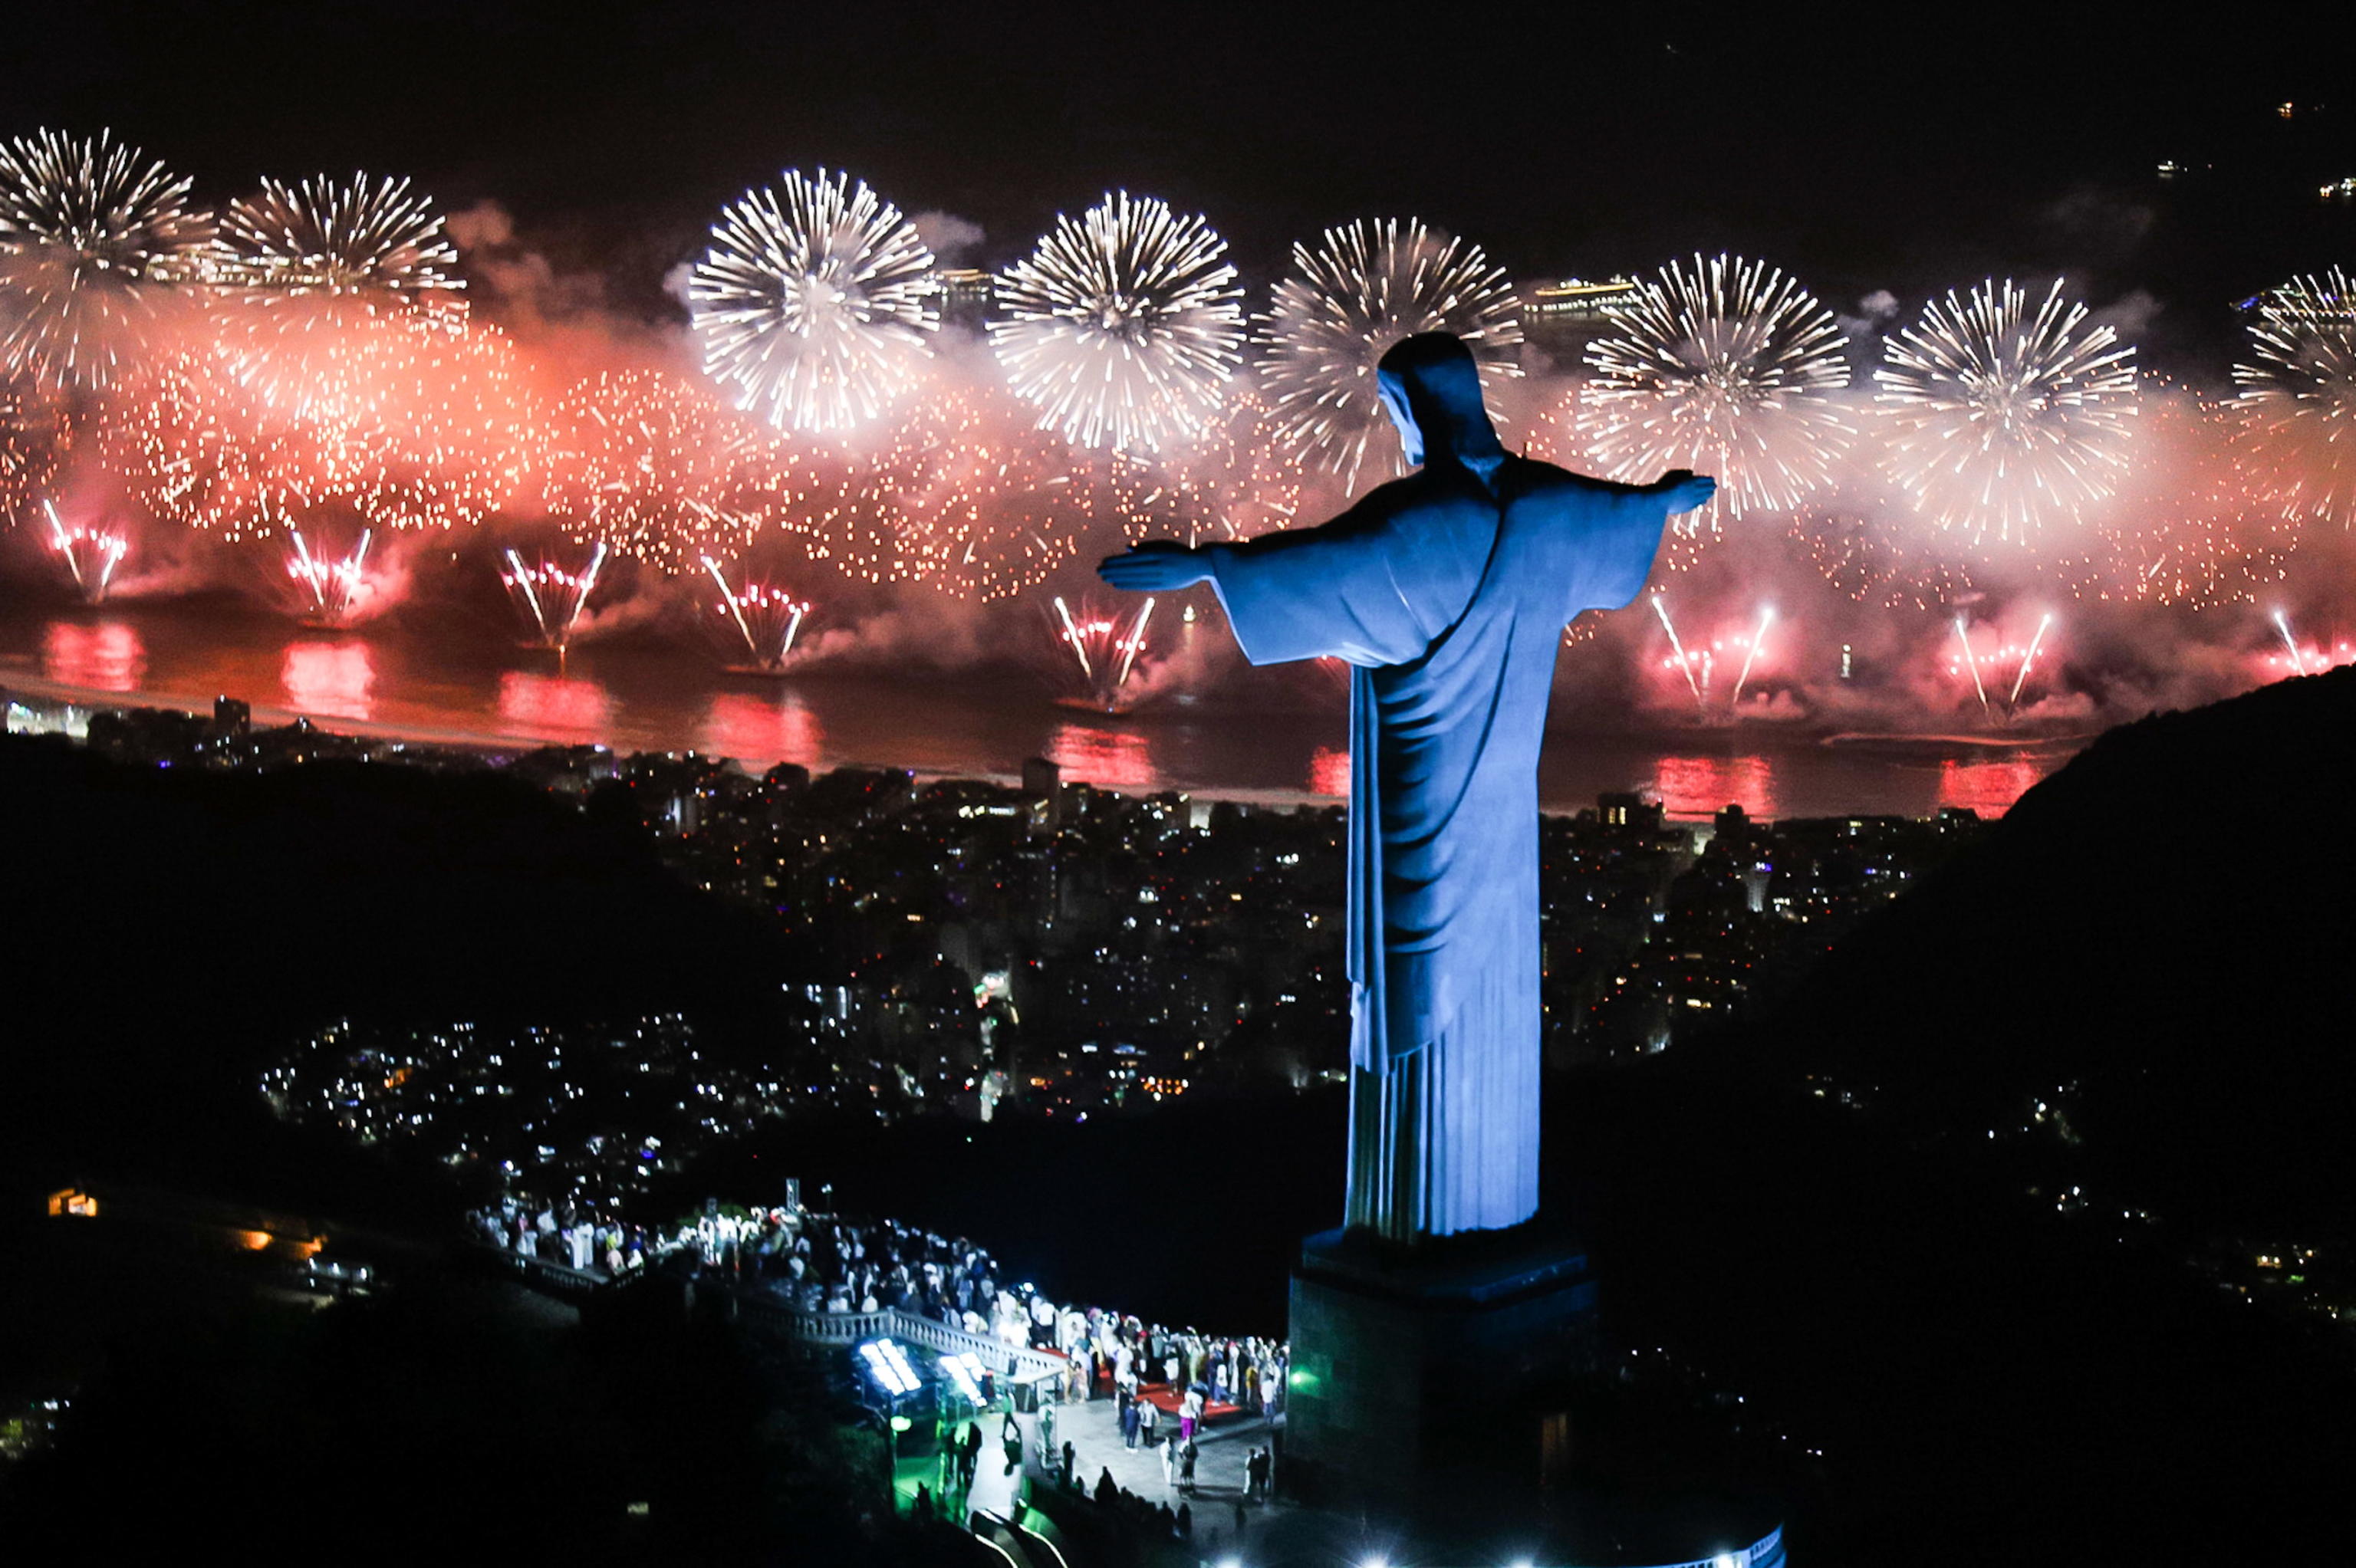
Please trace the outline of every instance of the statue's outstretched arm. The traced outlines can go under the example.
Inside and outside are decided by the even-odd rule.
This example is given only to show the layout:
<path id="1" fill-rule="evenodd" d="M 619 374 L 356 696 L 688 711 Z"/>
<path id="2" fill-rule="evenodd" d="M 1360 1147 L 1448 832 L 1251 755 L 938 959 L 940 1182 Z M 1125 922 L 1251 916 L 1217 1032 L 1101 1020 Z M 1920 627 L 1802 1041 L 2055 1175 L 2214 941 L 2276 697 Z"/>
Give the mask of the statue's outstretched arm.
<path id="1" fill-rule="evenodd" d="M 1717 492 L 1717 479 L 1680 469 L 1670 471 L 1647 484 L 1632 484 L 1577 474 L 1571 475 L 1583 487 L 1619 496 L 1659 498 L 1669 515 L 1689 511 L 1708 504 Z"/>
<path id="2" fill-rule="evenodd" d="M 1127 591 L 1152 592 L 1175 592 L 1212 579 L 1211 562 L 1200 551 L 1173 540 L 1149 540 L 1122 554 L 1104 559 L 1098 568 L 1099 577 L 1112 587 Z"/>
<path id="3" fill-rule="evenodd" d="M 1256 664 L 1329 656 L 1357 663 L 1398 662 L 1420 650 L 1421 635 L 1390 572 L 1387 531 L 1391 504 L 1368 498 L 1323 526 L 1271 532 L 1248 541 L 1190 548 L 1173 541 L 1151 541 L 1099 563 L 1098 574 L 1113 587 L 1143 592 L 1172 592 L 1205 581 L 1213 583 L 1245 656 Z"/>
<path id="4" fill-rule="evenodd" d="M 1644 485 L 1611 485 L 1607 482 L 1580 479 L 1601 504 L 1587 507 L 1581 524 L 1567 541 L 1575 565 L 1567 574 L 1572 588 L 1565 619 L 1589 609 L 1617 610 L 1634 601 L 1651 573 L 1668 516 L 1707 506 L 1718 488 L 1715 479 L 1677 469 Z"/>

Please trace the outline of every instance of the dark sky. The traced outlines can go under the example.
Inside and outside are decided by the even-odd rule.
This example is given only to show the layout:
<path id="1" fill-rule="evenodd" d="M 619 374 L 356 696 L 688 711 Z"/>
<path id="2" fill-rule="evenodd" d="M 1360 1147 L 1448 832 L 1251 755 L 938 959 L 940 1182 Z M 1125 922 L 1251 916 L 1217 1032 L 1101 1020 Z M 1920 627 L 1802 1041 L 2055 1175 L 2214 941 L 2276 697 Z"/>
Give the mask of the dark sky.
<path id="1" fill-rule="evenodd" d="M 1644 267 L 1691 248 L 1745 250 L 1789 263 L 1830 301 L 2066 268 L 2099 298 L 2143 286 L 2195 335 L 2232 298 L 2291 270 L 2356 261 L 2356 217 L 2315 199 L 2320 179 L 2356 173 L 2356 92 L 2335 103 L 2356 33 L 2346 14 L 2324 31 L 2305 10 L 2221 5 L 2190 25 L 2157 6 L 1723 8 L 1665 0 L 1602 6 L 745 4 L 604 9 L 575 4 L 163 2 L 43 5 L 10 19 L 0 59 L 0 130 L 112 124 L 226 196 L 261 175 L 366 168 L 412 174 L 449 208 L 496 197 L 537 240 L 594 257 L 659 308 L 652 280 L 690 251 L 716 205 L 783 165 L 850 167 L 908 210 L 948 209 L 983 225 L 987 263 L 1018 254 L 1050 217 L 1119 184 L 1203 209 L 1229 234 L 1248 274 L 1272 274 L 1292 238 L 1355 216 L 1411 211 L 1482 241 L 1518 276 Z M 2163 156 L 2216 168 L 2165 187 L 2153 172 Z"/>

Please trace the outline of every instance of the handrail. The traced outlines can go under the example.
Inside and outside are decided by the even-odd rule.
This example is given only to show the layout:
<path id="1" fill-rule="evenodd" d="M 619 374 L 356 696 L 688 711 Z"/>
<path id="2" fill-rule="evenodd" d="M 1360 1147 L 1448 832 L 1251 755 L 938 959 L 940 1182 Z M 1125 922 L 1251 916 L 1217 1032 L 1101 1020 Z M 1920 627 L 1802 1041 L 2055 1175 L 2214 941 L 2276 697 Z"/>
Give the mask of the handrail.
<path id="1" fill-rule="evenodd" d="M 743 1296 L 739 1302 L 798 1339 L 809 1344 L 848 1345 L 889 1336 L 946 1354 L 971 1353 L 996 1375 L 1028 1376 L 1065 1371 L 1069 1363 L 1063 1356 L 1035 1348 L 1011 1346 L 994 1337 L 979 1334 L 894 1307 L 870 1313 L 804 1312 L 751 1296 Z"/>
<path id="2" fill-rule="evenodd" d="M 972 1353 L 993 1375 L 1028 1377 L 1066 1371 L 1070 1363 L 1061 1355 L 1027 1346 L 1011 1346 L 993 1336 L 980 1334 L 895 1307 L 856 1313 L 810 1312 L 793 1307 L 766 1294 L 723 1285 L 739 1313 L 806 1345 L 849 1346 L 888 1335 L 943 1354 Z M 536 1255 L 482 1243 L 485 1249 L 528 1273 L 582 1289 L 608 1289 L 633 1277 L 631 1273 L 611 1277 L 581 1271 Z"/>

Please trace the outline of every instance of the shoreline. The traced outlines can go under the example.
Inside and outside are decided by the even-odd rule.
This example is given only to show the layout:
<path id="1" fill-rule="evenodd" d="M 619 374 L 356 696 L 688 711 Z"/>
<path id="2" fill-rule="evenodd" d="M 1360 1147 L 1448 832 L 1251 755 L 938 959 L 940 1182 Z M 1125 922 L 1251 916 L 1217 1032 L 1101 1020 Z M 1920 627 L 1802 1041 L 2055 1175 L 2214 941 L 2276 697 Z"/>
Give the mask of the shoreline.
<path id="1" fill-rule="evenodd" d="M 595 741 L 376 720 L 247 699 L 255 724 L 280 728 L 301 720 L 327 734 L 398 745 L 437 748 L 506 762 L 542 749 L 594 745 L 621 756 L 666 753 L 653 747 L 624 752 Z M 1878 753 L 1968 752 L 2034 754 L 2066 747 L 2072 753 L 2094 738 L 2088 734 L 2001 737 L 1944 733 L 1844 731 L 1810 737 L 1783 733 L 1772 737 L 1781 750 L 1817 749 Z M 218 697 L 157 689 L 116 690 L 53 679 L 20 670 L 0 669 L 0 697 L 93 709 L 127 709 L 208 715 Z M 1110 794 L 1145 796 L 1166 794 L 1282 810 L 1320 809 L 1345 805 L 1346 796 L 1297 788 L 1242 785 L 1128 785 L 1074 779 Z M 922 783 L 967 779 L 1003 786 L 1019 785 L 1019 770 L 915 768 L 897 763 L 840 756 L 815 772 L 851 769 L 903 771 Z M 1715 746 L 1731 744 L 1733 731 L 1719 731 L 1688 737 L 1674 734 L 1642 736 L 1648 742 L 1673 747 L 1681 741 L 1701 741 Z M 1784 813 L 1759 816 L 1762 821 L 1910 814 L 1867 809 L 1850 812 Z M 1542 816 L 1569 816 L 1591 806 L 1592 801 L 1542 800 Z M 1716 811 L 1665 809 L 1665 819 L 1684 824 L 1708 823 Z M 743 772 L 758 773 L 759 764 L 722 757 Z M 1549 739 L 1578 740 L 1576 733 L 1549 731 Z M 693 748 L 674 754 L 707 754 Z"/>

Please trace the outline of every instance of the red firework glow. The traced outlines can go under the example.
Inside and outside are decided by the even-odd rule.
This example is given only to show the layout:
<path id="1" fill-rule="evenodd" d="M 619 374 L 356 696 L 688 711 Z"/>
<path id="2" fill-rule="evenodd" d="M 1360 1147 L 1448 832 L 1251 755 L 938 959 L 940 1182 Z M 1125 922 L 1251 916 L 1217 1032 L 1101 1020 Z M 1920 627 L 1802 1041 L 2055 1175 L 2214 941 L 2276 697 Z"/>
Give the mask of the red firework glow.
<path id="1" fill-rule="evenodd" d="M 42 647 L 42 672 L 45 679 L 64 685 L 115 692 L 129 692 L 137 689 L 146 668 L 146 653 L 138 630 L 123 623 L 108 622 L 88 626 L 56 621 L 47 628 Z"/>
<path id="2" fill-rule="evenodd" d="M 569 743 L 584 741 L 605 743 L 610 727 L 612 699 L 604 687 L 593 681 L 509 671 L 501 677 L 497 707 L 500 718 L 530 737 Z"/>
<path id="3" fill-rule="evenodd" d="M 1671 652 L 1660 661 L 1660 667 L 1679 675 L 1699 714 L 1706 720 L 1712 713 L 1714 683 L 1720 663 L 1733 665 L 1735 675 L 1725 701 L 1724 711 L 1729 718 L 1740 718 L 1740 703 L 1767 646 L 1777 612 L 1771 606 L 1762 606 L 1756 623 L 1745 630 L 1719 635 L 1704 644 L 1688 644 L 1681 637 L 1662 595 L 1653 594 L 1650 601 L 1667 639 Z"/>
<path id="4" fill-rule="evenodd" d="M 279 680 L 291 704 L 300 711 L 367 721 L 374 716 L 373 690 L 376 677 L 373 651 L 366 642 L 329 642 L 305 641 L 290 644 L 285 650 Z"/>

